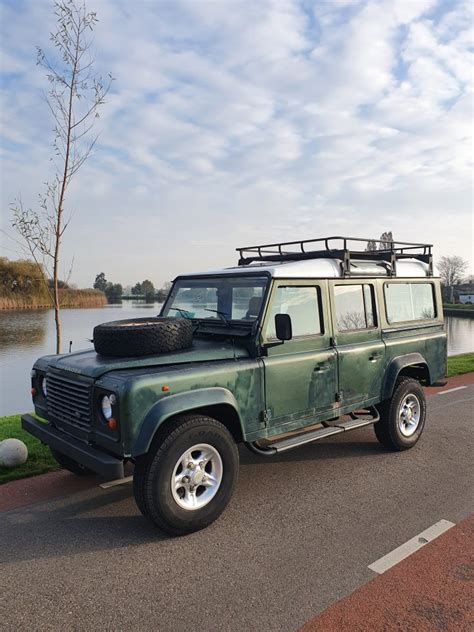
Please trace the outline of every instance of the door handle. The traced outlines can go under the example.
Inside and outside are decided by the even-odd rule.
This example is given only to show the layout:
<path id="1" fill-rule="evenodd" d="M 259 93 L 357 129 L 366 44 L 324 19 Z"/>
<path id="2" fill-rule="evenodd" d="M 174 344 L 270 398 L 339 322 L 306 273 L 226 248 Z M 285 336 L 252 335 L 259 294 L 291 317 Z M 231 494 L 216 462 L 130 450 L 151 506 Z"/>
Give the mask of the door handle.
<path id="1" fill-rule="evenodd" d="M 380 353 L 373 353 L 368 358 L 370 362 L 375 362 L 382 358 L 382 354 Z"/>
<path id="2" fill-rule="evenodd" d="M 323 372 L 328 370 L 331 366 L 331 364 L 327 363 L 321 363 L 323 364 L 319 364 L 314 367 L 314 372 Z"/>

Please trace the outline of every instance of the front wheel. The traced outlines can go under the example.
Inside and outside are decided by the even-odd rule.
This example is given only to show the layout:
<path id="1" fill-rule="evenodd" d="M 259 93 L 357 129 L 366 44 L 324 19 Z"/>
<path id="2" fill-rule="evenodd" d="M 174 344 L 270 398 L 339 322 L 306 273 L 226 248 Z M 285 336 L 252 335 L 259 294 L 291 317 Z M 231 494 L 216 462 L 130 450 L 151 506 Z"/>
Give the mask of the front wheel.
<path id="1" fill-rule="evenodd" d="M 225 426 L 212 418 L 200 415 L 188 415 L 180 418 L 177 424 L 165 438 L 153 445 L 148 455 L 139 459 L 136 464 L 134 475 L 134 493 L 137 504 L 144 516 L 163 530 L 172 535 L 182 535 L 202 529 L 218 518 L 229 502 L 237 480 L 239 463 L 237 447 L 233 438 Z"/>
<path id="2" fill-rule="evenodd" d="M 422 386 L 415 379 L 402 376 L 397 381 L 392 397 L 384 402 L 379 406 L 380 420 L 374 424 L 374 430 L 377 438 L 384 447 L 389 450 L 401 451 L 413 447 L 419 439 L 423 431 L 426 417 L 426 400 Z"/>

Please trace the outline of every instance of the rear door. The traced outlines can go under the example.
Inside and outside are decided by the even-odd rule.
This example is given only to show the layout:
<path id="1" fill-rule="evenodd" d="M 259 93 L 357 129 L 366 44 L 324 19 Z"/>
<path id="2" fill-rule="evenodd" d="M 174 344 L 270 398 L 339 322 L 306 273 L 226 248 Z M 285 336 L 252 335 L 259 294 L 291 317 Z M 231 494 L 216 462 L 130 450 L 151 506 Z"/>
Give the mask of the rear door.
<path id="1" fill-rule="evenodd" d="M 351 280 L 331 283 L 332 287 L 331 295 L 334 331 L 334 344 L 337 354 L 338 376 L 338 398 L 342 405 L 361 403 L 373 399 L 379 401 L 385 364 L 385 345 L 382 339 L 380 324 L 377 312 L 377 305 L 374 283 Z"/>
<path id="2" fill-rule="evenodd" d="M 311 417 L 320 412 L 332 409 L 335 401 L 336 377 L 335 351 L 331 346 L 331 325 L 328 316 L 327 281 L 312 281 L 298 282 L 281 280 L 274 284 L 263 328 L 263 344 L 266 355 L 263 359 L 265 380 L 265 402 L 269 435 L 284 430 L 291 430 L 305 425 Z M 288 313 L 292 319 L 293 339 L 282 343 L 276 339 L 275 333 L 274 316 L 279 313 Z"/>

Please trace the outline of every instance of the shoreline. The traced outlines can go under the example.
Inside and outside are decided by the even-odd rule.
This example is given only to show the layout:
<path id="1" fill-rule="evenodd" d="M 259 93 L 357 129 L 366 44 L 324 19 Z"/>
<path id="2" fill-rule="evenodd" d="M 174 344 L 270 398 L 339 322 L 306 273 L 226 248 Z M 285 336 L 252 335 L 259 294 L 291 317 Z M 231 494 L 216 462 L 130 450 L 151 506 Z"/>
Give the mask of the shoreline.
<path id="1" fill-rule="evenodd" d="M 102 307 L 108 304 L 105 294 L 95 289 L 80 289 L 74 290 L 70 289 L 60 290 L 60 309 L 72 309 L 93 308 Z M 23 296 L 0 296 L 0 311 L 24 311 L 54 309 L 48 297 L 41 296 Z"/>
<path id="2" fill-rule="evenodd" d="M 17 311 L 38 311 L 53 310 L 54 308 L 49 304 L 47 305 L 39 305 L 29 306 L 1 307 L 0 305 L 0 312 Z M 74 304 L 69 304 L 61 305 L 59 309 L 93 309 L 100 308 L 104 307 L 108 305 L 107 301 L 107 302 L 88 305 Z"/>

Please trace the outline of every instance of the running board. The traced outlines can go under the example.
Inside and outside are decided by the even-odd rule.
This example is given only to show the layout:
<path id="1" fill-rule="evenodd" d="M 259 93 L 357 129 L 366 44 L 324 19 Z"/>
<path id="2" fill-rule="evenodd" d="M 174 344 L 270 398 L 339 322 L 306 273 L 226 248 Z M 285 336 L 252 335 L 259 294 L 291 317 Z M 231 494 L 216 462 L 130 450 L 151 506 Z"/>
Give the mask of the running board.
<path id="1" fill-rule="evenodd" d="M 253 443 L 247 445 L 252 451 L 260 455 L 272 455 L 281 453 L 319 440 L 327 437 L 373 424 L 380 419 L 378 412 L 375 408 L 371 408 L 373 415 L 367 419 L 367 413 L 363 413 L 365 417 L 358 417 L 356 413 L 352 413 L 352 419 L 347 421 L 323 428 L 319 428 L 309 432 L 277 441 L 272 443 L 266 447 L 261 447 Z"/>

